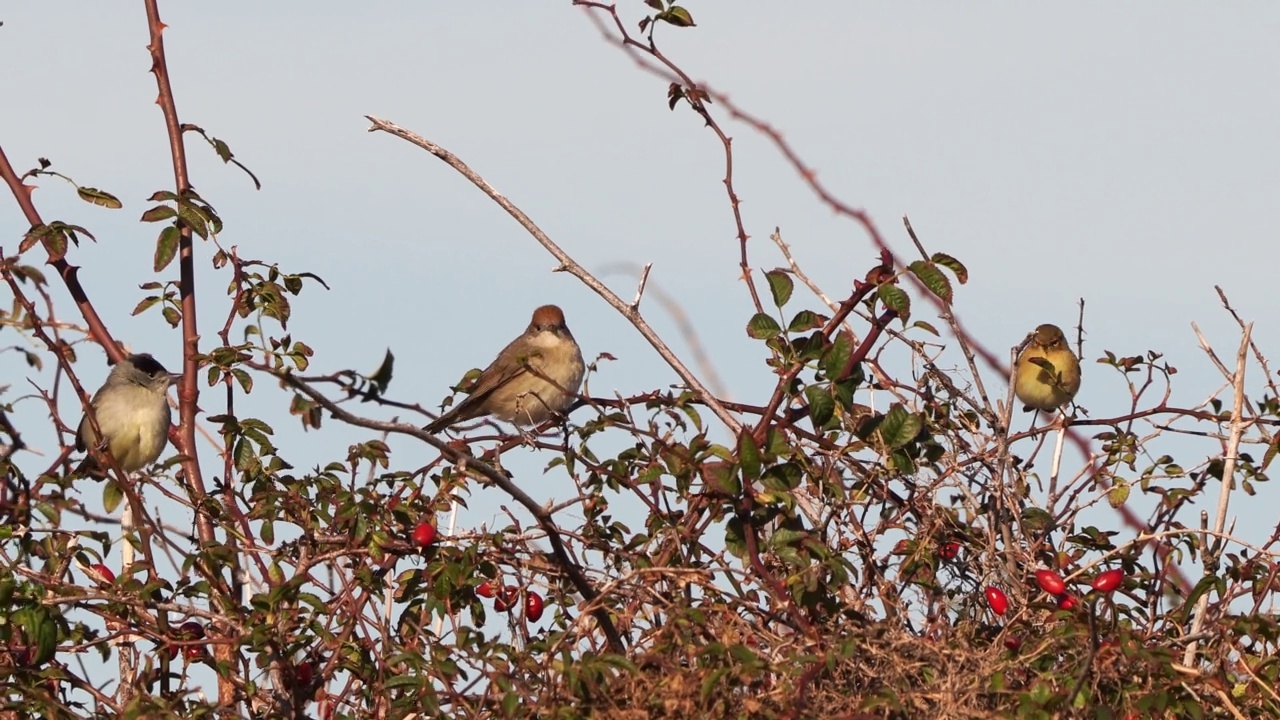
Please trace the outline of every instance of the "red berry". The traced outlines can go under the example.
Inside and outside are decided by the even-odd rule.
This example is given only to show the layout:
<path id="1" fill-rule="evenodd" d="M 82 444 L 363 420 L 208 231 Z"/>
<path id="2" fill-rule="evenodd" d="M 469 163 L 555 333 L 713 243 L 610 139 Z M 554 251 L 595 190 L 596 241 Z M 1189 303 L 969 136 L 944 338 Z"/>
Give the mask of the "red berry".
<path id="1" fill-rule="evenodd" d="M 1035 575 L 1039 587 L 1045 592 L 1051 595 L 1061 595 L 1065 590 L 1065 584 L 1062 578 L 1054 570 L 1042 569 L 1036 571 Z"/>
<path id="2" fill-rule="evenodd" d="M 434 525 L 424 522 L 417 525 L 412 532 L 413 541 L 419 547 L 424 549 L 432 545 L 436 539 L 437 531 Z"/>
<path id="3" fill-rule="evenodd" d="M 503 588 L 497 595 L 494 600 L 494 609 L 500 612 L 507 612 L 515 605 L 519 597 L 519 591 L 517 587 L 508 585 Z"/>
<path id="4" fill-rule="evenodd" d="M 960 551 L 960 542 L 952 541 L 944 544 L 939 548 L 938 553 L 941 558 L 948 561 L 953 560 L 957 557 Z"/>
<path id="5" fill-rule="evenodd" d="M 1077 599 L 1073 595 L 1064 594 L 1058 597 L 1058 607 L 1059 609 L 1068 611 L 1074 609 L 1078 603 Z"/>
<path id="6" fill-rule="evenodd" d="M 525 601 L 525 617 L 527 621 L 536 622 L 542 617 L 544 609 L 544 602 L 542 597 L 536 592 L 530 591 L 526 594 Z"/>
<path id="7" fill-rule="evenodd" d="M 99 563 L 88 567 L 88 575 L 93 579 L 100 584 L 109 584 L 114 583 L 116 578 L 113 572 L 107 566 Z"/>
<path id="8" fill-rule="evenodd" d="M 293 675 L 296 686 L 301 687 L 305 687 L 310 686 L 313 680 L 315 668 L 312 662 L 308 661 L 303 661 L 295 665 Z"/>
<path id="9" fill-rule="evenodd" d="M 1124 578 L 1124 574 L 1123 570 L 1117 568 L 1100 573 L 1094 580 L 1092 584 L 1093 589 L 1099 592 L 1108 593 L 1119 587 L 1122 583 Z"/>
<path id="10" fill-rule="evenodd" d="M 1008 611 L 1008 600 L 1006 594 L 999 588 L 992 586 L 985 589 L 985 595 L 990 607 L 996 615 L 1002 616 Z"/>
<path id="11" fill-rule="evenodd" d="M 1020 650 L 1022 643 L 1022 637 L 1014 635 L 1009 635 L 1003 640 L 1004 647 L 1010 651 L 1015 653 Z"/>
<path id="12" fill-rule="evenodd" d="M 491 580 L 485 580 L 478 586 L 475 591 L 477 595 L 486 598 L 491 598 L 495 597 L 496 591 L 495 583 Z"/>
<path id="13" fill-rule="evenodd" d="M 199 640 L 205 637 L 205 628 L 201 623 L 194 621 L 187 621 L 180 626 L 174 634 L 175 639 L 182 641 L 190 641 Z M 180 646 L 176 645 L 168 647 L 168 655 L 170 659 L 175 658 L 179 650 L 188 661 L 195 661 L 201 659 L 206 653 L 205 646 L 197 644 L 185 644 Z"/>

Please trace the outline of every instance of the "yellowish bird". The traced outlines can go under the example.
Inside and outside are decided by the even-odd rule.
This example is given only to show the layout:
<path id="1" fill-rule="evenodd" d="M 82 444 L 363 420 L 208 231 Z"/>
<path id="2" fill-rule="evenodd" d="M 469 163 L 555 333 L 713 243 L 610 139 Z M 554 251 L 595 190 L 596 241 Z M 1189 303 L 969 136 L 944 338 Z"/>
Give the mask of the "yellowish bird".
<path id="1" fill-rule="evenodd" d="M 1078 359 L 1071 349 L 1061 329 L 1053 324 L 1042 324 L 1036 328 L 1033 338 L 1016 361 L 1015 394 L 1025 405 L 1025 410 L 1053 411 L 1070 402 L 1079 390 L 1081 379 L 1081 369 Z"/>
<path id="2" fill-rule="evenodd" d="M 518 425 L 537 425 L 569 409 L 575 401 L 584 376 L 585 366 L 578 345 L 566 325 L 563 311 L 556 305 L 545 305 L 536 309 L 526 330 L 502 350 L 496 359 L 480 374 L 467 398 L 426 427 L 427 432 L 436 433 L 456 423 L 486 415 Z"/>

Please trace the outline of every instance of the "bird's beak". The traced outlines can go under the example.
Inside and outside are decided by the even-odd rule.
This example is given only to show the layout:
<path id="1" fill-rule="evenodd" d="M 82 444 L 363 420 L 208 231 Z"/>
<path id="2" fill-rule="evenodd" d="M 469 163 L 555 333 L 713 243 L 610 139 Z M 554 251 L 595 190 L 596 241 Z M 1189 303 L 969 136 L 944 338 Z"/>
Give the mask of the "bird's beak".
<path id="1" fill-rule="evenodd" d="M 169 373 L 169 381 L 170 385 L 179 384 L 183 376 L 181 373 Z"/>

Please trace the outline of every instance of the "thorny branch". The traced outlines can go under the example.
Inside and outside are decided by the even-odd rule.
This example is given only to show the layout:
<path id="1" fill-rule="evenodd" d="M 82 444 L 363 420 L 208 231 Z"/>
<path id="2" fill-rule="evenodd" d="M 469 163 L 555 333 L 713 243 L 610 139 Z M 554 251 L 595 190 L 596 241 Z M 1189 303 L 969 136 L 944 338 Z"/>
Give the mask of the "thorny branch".
<path id="1" fill-rule="evenodd" d="M 500 488 L 523 506 L 535 519 L 544 532 L 561 567 L 588 604 L 592 606 L 592 612 L 614 652 L 622 653 L 626 647 L 607 610 L 595 604 L 598 594 L 591 582 L 568 554 L 559 529 L 551 515 L 501 471 L 444 442 L 419 427 L 402 423 L 378 421 L 355 415 L 291 374 L 256 363 L 246 363 L 251 367 L 273 375 L 290 387 L 321 405 L 339 420 L 349 425 L 412 437 L 432 446 L 451 462 L 480 475 Z"/>

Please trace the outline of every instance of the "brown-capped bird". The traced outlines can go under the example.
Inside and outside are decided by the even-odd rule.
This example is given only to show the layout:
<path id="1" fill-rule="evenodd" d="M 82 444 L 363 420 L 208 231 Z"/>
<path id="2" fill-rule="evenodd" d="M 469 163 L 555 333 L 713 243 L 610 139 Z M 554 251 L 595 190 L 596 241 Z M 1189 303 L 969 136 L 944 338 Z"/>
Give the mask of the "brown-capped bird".
<path id="1" fill-rule="evenodd" d="M 506 347 L 480 375 L 467 398 L 428 426 L 426 431 L 435 433 L 459 422 L 487 415 L 519 425 L 536 425 L 570 408 L 581 385 L 585 368 L 579 347 L 566 325 L 563 311 L 555 305 L 545 305 L 536 309 L 526 330 Z"/>
<path id="2" fill-rule="evenodd" d="M 1025 410 L 1053 411 L 1070 402 L 1079 390 L 1081 379 L 1081 369 L 1077 358 L 1070 348 L 1061 328 L 1051 324 L 1038 325 L 1031 341 L 1016 361 L 1015 394 L 1025 405 Z"/>

